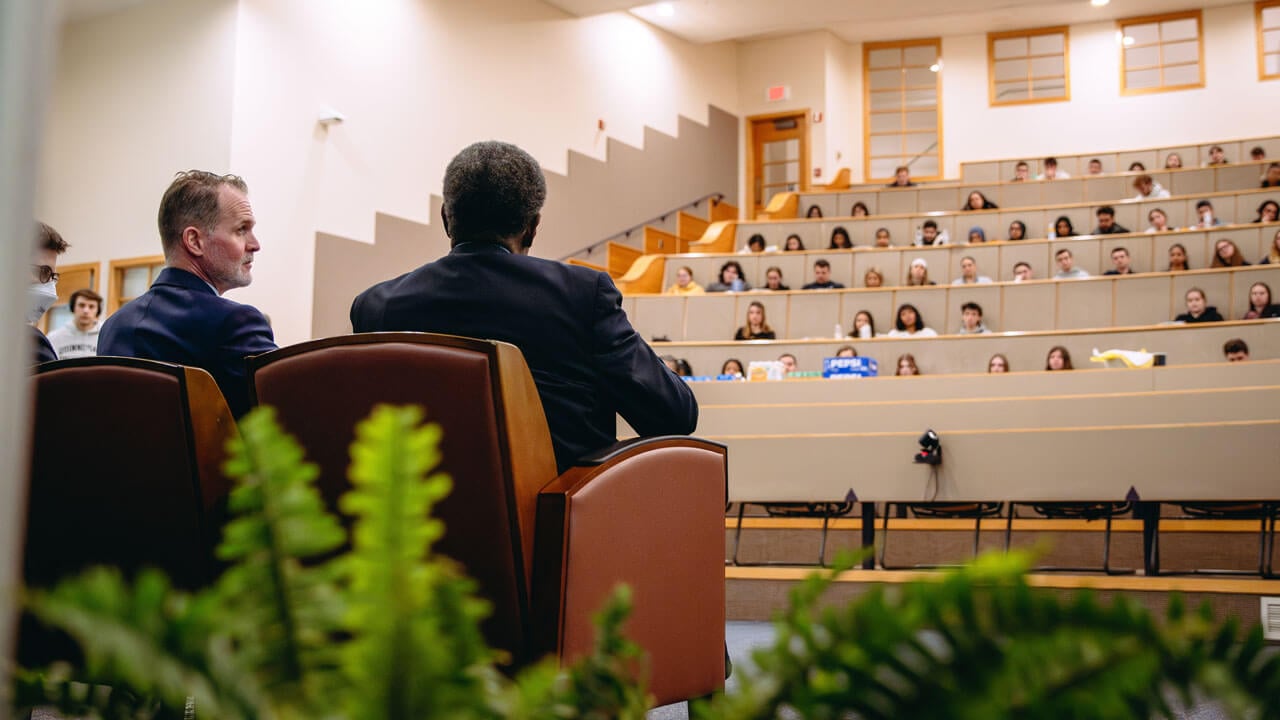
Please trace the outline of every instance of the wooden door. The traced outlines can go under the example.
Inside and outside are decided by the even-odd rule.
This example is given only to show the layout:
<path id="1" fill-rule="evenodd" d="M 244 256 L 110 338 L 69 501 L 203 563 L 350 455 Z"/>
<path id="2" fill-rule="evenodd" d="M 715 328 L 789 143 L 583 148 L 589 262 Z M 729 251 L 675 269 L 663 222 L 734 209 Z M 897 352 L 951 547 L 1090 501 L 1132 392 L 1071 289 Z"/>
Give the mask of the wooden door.
<path id="1" fill-rule="evenodd" d="M 779 192 L 804 191 L 809 188 L 808 109 L 748 118 L 749 127 L 748 150 L 748 200 L 751 211 L 749 217 L 755 218 L 763 211 L 772 197 Z"/>

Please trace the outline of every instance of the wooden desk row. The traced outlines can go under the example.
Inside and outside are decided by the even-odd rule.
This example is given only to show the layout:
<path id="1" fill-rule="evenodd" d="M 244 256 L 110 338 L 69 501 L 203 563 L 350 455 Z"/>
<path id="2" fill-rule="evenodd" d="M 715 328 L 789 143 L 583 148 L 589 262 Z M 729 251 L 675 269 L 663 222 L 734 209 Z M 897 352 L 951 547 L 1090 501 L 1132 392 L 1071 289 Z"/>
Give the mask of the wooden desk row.
<path id="1" fill-rule="evenodd" d="M 823 190 L 780 194 L 773 197 L 766 210 L 769 219 L 803 218 L 814 205 L 820 208 L 826 218 L 853 216 L 854 203 L 863 203 L 873 216 L 956 211 L 964 206 L 970 193 L 976 190 L 1003 208 L 1083 203 L 1108 204 L 1133 198 L 1137 194 L 1132 182 L 1142 172 L 1109 174 L 1096 176 L 1078 175 L 1073 171 L 1069 179 L 1050 181 L 1007 182 L 1013 173 L 1004 178 L 954 183 L 928 183 L 909 188 L 858 187 L 835 191 Z M 1267 163 L 1245 163 L 1204 168 L 1196 167 L 1179 170 L 1149 170 L 1145 172 L 1174 196 L 1201 195 L 1258 188 Z"/>
<path id="2" fill-rule="evenodd" d="M 1163 168 L 1170 153 L 1178 153 L 1185 168 L 1196 168 L 1206 164 L 1210 161 L 1209 149 L 1216 145 L 1223 147 L 1224 157 L 1234 164 L 1250 161 L 1250 149 L 1261 146 L 1272 161 L 1280 156 L 1280 136 L 1261 136 L 1252 138 L 1235 139 L 1192 145 L 1163 146 L 1125 150 L 1114 150 L 1092 153 L 1055 155 L 1060 167 L 1075 176 L 1087 173 L 1089 161 L 1096 158 L 1102 161 L 1104 172 L 1125 172 L 1133 162 L 1141 162 L 1149 171 Z M 1011 158 L 961 162 L 961 173 L 963 180 L 971 182 L 991 182 L 1012 178 L 1018 161 L 1028 162 L 1033 177 L 1042 171 L 1042 158 Z"/>
<path id="3" fill-rule="evenodd" d="M 745 367 L 752 360 L 776 360 L 783 352 L 796 356 L 800 370 L 821 370 L 823 358 L 834 356 L 838 347 L 852 343 L 860 354 L 878 360 L 881 375 L 893 375 L 897 358 L 904 353 L 913 354 L 923 375 L 985 372 L 990 357 L 997 352 L 1006 355 L 1013 371 L 1043 370 L 1048 349 L 1061 344 L 1069 350 L 1078 373 L 1097 365 L 1088 361 L 1093 350 L 1124 349 L 1166 353 L 1168 364 L 1179 365 L 1220 362 L 1223 358 L 1222 347 L 1227 340 L 1241 337 L 1250 347 L 1254 359 L 1280 358 L 1280 320 L 1258 320 L 1186 325 L 1166 325 L 1090 330 L 1000 333 L 977 335 L 947 335 L 935 338 L 878 338 L 870 340 L 832 339 L 734 342 L 730 341 L 652 343 L 656 352 L 686 359 L 696 374 L 715 375 L 727 358 L 739 359 Z M 822 385 L 864 382 L 860 380 L 825 380 Z M 893 378 L 892 382 L 915 382 L 917 378 Z"/>
<path id="4" fill-rule="evenodd" d="M 929 279 L 942 284 L 961 276 L 961 260 L 973 256 L 980 273 L 997 281 L 1014 281 L 1013 266 L 1020 261 L 1031 264 L 1035 278 L 1049 278 L 1057 270 L 1054 257 L 1059 248 L 1070 248 L 1076 266 L 1096 276 L 1112 268 L 1111 251 L 1120 246 L 1128 250 L 1136 273 L 1167 270 L 1170 246 L 1177 244 L 1184 246 L 1191 269 L 1205 269 L 1211 265 L 1218 239 L 1226 238 L 1235 243 L 1248 263 L 1255 263 L 1265 256 L 1280 230 L 1280 223 L 1239 225 L 1209 230 L 1180 231 L 1154 234 L 1138 233 L 1057 239 L 996 242 L 925 247 L 857 248 L 853 250 L 811 250 L 796 252 L 659 256 L 649 270 L 654 277 L 644 279 L 656 294 L 674 285 L 679 267 L 690 267 L 695 280 L 704 286 L 716 280 L 724 263 L 735 260 L 743 269 L 745 278 L 754 288 L 765 285 L 767 268 L 776 267 L 782 271 L 784 284 L 796 289 L 813 280 L 813 263 L 825 258 L 831 266 L 832 279 L 850 288 L 863 288 L 866 272 L 874 267 L 882 273 L 885 286 L 905 285 L 910 264 L 918 257 L 926 260 Z M 639 280 L 627 286 L 626 294 L 639 294 Z"/>
<path id="5" fill-rule="evenodd" d="M 960 332 L 963 304 L 973 302 L 982 307 L 984 323 L 991 332 L 1076 330 L 1154 325 L 1168 322 L 1185 311 L 1185 293 L 1192 287 L 1199 288 L 1226 319 L 1239 319 L 1249 307 L 1249 287 L 1261 280 L 1280 293 L 1280 264 L 1239 268 L 1123 276 L 1103 276 L 1071 281 L 1044 280 L 1021 283 L 1006 282 L 986 284 L 815 291 L 717 293 L 698 296 L 649 295 L 624 297 L 624 307 L 634 327 L 646 338 L 665 338 L 671 341 L 731 341 L 737 328 L 745 324 L 749 304 L 759 302 L 764 306 L 766 319 L 779 340 L 834 339 L 837 324 L 845 334 L 853 332 L 856 313 L 869 312 L 879 335 L 893 331 L 899 306 L 913 304 L 924 323 L 940 335 Z"/>

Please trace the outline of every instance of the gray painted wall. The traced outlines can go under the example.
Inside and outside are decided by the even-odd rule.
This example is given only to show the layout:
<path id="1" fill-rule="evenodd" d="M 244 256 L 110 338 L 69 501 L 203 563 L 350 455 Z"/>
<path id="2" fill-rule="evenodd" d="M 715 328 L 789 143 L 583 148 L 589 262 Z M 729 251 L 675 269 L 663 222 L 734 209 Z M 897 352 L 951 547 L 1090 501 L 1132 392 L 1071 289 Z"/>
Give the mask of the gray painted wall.
<path id="1" fill-rule="evenodd" d="M 548 198 L 532 254 L 548 258 L 566 258 L 627 228 L 676 209 L 703 195 L 722 192 L 726 202 L 737 206 L 739 118 L 712 105 L 707 126 L 680 116 L 676 138 L 646 127 L 644 149 L 638 149 L 610 138 L 605 162 L 570 151 L 567 175 L 547 172 Z M 313 300 L 312 337 L 350 333 L 349 310 L 353 297 L 374 283 L 405 273 L 448 252 L 449 244 L 439 219 L 442 199 L 433 195 L 430 199 L 430 225 L 379 213 L 375 225 L 375 242 L 370 244 L 317 232 Z M 591 259 L 603 265 L 602 254 Z"/>

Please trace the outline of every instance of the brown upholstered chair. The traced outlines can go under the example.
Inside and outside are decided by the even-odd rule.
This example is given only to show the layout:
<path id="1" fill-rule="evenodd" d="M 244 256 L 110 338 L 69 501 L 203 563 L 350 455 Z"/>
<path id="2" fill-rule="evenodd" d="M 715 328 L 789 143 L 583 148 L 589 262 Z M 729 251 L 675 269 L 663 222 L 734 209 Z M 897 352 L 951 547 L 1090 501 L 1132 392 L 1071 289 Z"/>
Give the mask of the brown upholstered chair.
<path id="1" fill-rule="evenodd" d="M 511 651 L 516 667 L 551 653 L 568 660 L 589 652 L 594 634 L 589 620 L 618 583 L 630 584 L 636 605 L 626 630 L 650 655 L 650 690 L 660 705 L 701 696 L 722 687 L 724 676 L 723 512 L 726 495 L 726 450 L 720 445 L 686 437 L 651 438 L 617 446 L 557 476 L 550 436 L 533 379 L 519 349 L 509 344 L 425 333 L 371 333 L 324 339 L 284 348 L 250 359 L 251 389 L 256 403 L 274 406 L 285 429 L 296 437 L 321 469 L 319 486 L 331 508 L 347 486 L 348 451 L 355 426 L 378 403 L 419 404 L 443 428 L 441 468 L 453 478 L 454 490 L 435 510 L 447 529 L 436 550 L 461 562 L 495 608 L 484 629 L 491 644 Z"/>
<path id="2" fill-rule="evenodd" d="M 113 565 L 129 576 L 145 566 L 163 569 L 177 586 L 192 589 L 208 585 L 220 571 L 214 555 L 229 486 L 220 469 L 227 440 L 236 434 L 235 422 L 213 378 L 203 370 L 147 360 L 101 357 L 47 362 L 36 367 L 34 422 L 23 580 L 33 587 L 49 587 L 61 578 L 94 565 Z M 48 654 L 68 649 L 51 636 L 27 622 L 22 633 L 20 657 L 30 667 L 51 659 Z"/>

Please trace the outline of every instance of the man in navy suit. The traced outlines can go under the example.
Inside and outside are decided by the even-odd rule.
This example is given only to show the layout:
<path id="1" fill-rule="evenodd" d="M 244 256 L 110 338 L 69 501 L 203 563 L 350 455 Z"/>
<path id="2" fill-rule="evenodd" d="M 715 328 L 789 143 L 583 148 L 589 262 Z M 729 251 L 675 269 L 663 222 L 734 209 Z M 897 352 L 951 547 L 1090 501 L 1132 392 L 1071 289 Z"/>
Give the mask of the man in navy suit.
<path id="1" fill-rule="evenodd" d="M 559 469 L 564 472 L 577 458 L 616 442 L 616 413 L 620 413 L 640 435 L 689 434 L 697 426 L 697 403 L 687 385 L 668 369 L 630 325 L 621 306 L 621 296 L 608 275 L 590 269 L 529 256 L 546 193 L 545 181 L 536 161 L 524 151 L 507 143 L 487 142 L 470 145 L 450 162 L 444 179 L 442 219 L 453 248 L 447 256 L 362 292 L 352 304 L 351 318 L 354 331 L 426 331 L 505 341 L 520 348 L 531 370 L 549 426 Z"/>
<path id="2" fill-rule="evenodd" d="M 193 170 L 179 174 L 164 194 L 159 213 L 159 229 L 167 266 L 146 293 L 125 305 L 104 323 L 99 336 L 99 355 L 144 358 L 198 367 L 210 372 L 220 388 L 237 419 L 250 408 L 245 357 L 275 349 L 274 337 L 265 317 L 256 308 L 220 297 L 228 290 L 250 285 L 253 258 L 260 246 L 254 232 L 255 221 L 244 181 L 240 177 Z"/>

